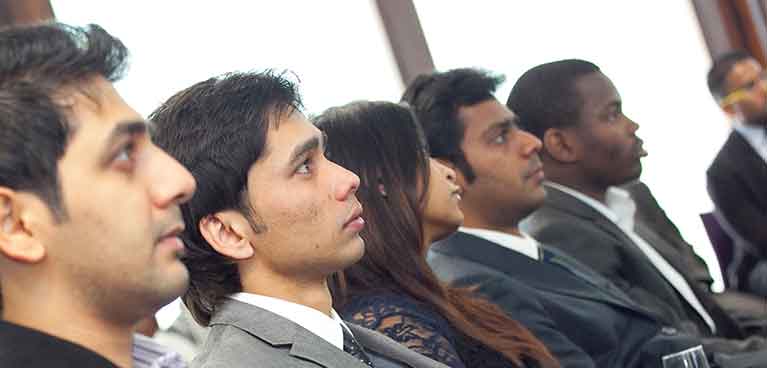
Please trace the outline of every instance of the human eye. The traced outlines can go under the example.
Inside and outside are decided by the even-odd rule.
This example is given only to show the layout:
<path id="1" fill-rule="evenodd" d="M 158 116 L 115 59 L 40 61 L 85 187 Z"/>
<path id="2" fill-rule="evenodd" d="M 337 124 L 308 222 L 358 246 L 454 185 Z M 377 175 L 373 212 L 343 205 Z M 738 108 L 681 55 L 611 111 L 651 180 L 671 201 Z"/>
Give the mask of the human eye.
<path id="1" fill-rule="evenodd" d="M 302 175 L 310 175 L 312 172 L 313 167 L 313 163 L 311 158 L 309 158 L 305 160 L 295 169 L 295 174 Z"/>
<path id="2" fill-rule="evenodd" d="M 500 144 L 498 145 L 504 144 L 506 143 L 508 139 L 508 135 L 510 131 L 510 128 L 506 128 L 501 131 L 500 131 L 498 135 L 493 138 L 492 142 L 495 144 Z"/>
<path id="3" fill-rule="evenodd" d="M 115 154 L 112 159 L 112 163 L 118 170 L 127 171 L 131 171 L 135 164 L 135 159 L 137 148 L 137 144 L 133 141 L 129 141 L 124 144 L 119 148 Z"/>

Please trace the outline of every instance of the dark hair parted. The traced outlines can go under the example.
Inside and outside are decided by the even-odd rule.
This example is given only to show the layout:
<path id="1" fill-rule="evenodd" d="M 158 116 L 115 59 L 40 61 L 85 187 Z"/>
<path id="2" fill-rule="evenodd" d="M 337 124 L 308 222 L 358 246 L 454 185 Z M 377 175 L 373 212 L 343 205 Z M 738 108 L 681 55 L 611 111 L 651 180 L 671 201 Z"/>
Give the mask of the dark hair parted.
<path id="1" fill-rule="evenodd" d="M 568 59 L 539 65 L 525 72 L 517 81 L 513 87 L 506 105 L 519 116 L 519 126 L 542 140 L 546 131 L 551 128 L 561 128 L 575 125 L 579 121 L 583 100 L 576 89 L 575 84 L 580 77 L 594 73 L 600 72 L 600 68 L 591 62 L 575 59 Z"/>
<path id="2" fill-rule="evenodd" d="M 365 242 L 365 254 L 359 262 L 332 277 L 330 281 L 336 307 L 340 309 L 352 296 L 370 293 L 404 293 L 432 307 L 447 319 L 453 327 L 519 364 L 524 356 L 543 363 L 545 367 L 559 366 L 542 344 L 528 330 L 510 318 L 498 307 L 466 289 L 448 286 L 440 281 L 428 265 L 423 249 L 424 239 L 422 217 L 429 178 L 429 152 L 420 127 L 408 107 L 388 102 L 356 102 L 342 107 L 332 108 L 312 120 L 328 137 L 327 154 L 331 160 L 359 175 L 361 182 L 356 194 L 365 209 L 366 225 L 361 234 Z M 380 193 L 381 184 L 387 195 Z"/>
<path id="3" fill-rule="evenodd" d="M 735 64 L 745 60 L 754 59 L 748 52 L 741 50 L 737 50 L 726 53 L 719 56 L 714 59 L 711 67 L 707 75 L 707 84 L 710 92 L 715 99 L 721 99 L 729 92 L 725 90 L 726 79 Z"/>
<path id="4" fill-rule="evenodd" d="M 57 23 L 7 28 L 0 30 L 0 185 L 19 191 L 27 191 L 40 197 L 51 210 L 57 222 L 66 219 L 66 209 L 61 201 L 60 186 L 57 166 L 76 127 L 67 120 L 65 108 L 56 103 L 54 95 L 66 86 L 87 92 L 88 79 L 99 75 L 111 81 L 119 80 L 126 65 L 127 50 L 121 42 L 96 25 L 79 28 Z"/>
<path id="5" fill-rule="evenodd" d="M 181 234 L 188 250 L 183 260 L 190 272 L 190 287 L 182 299 L 198 323 L 207 325 L 219 301 L 227 295 L 241 291 L 241 282 L 236 263 L 215 251 L 199 232 L 199 220 L 217 212 L 234 209 L 244 214 L 256 233 L 264 230 L 258 222 L 258 215 L 252 211 L 247 198 L 247 177 L 249 169 L 262 155 L 266 146 L 268 130 L 287 115 L 302 109 L 302 103 L 296 85 L 282 73 L 266 72 L 231 73 L 203 81 L 177 93 L 151 114 L 149 119 L 155 123 L 152 135 L 157 145 L 165 150 L 189 170 L 197 181 L 197 189 L 193 198 L 181 206 L 186 230 Z"/>
<path id="6" fill-rule="evenodd" d="M 459 108 L 469 106 L 494 98 L 494 94 L 498 86 L 504 82 L 505 78 L 479 69 L 464 68 L 447 71 L 420 75 L 411 82 L 402 96 L 402 100 L 410 105 L 423 128 L 429 144 L 432 156 L 450 161 L 462 172 L 470 183 L 475 179 L 475 175 L 461 148 L 465 127 L 463 123 L 459 118 Z"/>

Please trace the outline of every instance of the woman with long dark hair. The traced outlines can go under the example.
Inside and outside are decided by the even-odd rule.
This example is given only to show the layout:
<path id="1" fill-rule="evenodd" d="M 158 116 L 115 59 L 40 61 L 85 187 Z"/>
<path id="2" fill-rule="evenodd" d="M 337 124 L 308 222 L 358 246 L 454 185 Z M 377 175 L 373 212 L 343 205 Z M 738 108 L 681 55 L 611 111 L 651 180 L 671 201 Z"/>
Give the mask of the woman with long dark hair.
<path id="1" fill-rule="evenodd" d="M 365 255 L 357 264 L 334 276 L 331 282 L 336 308 L 348 320 L 379 331 L 416 351 L 453 367 L 559 367 L 558 362 L 528 330 L 505 314 L 501 309 L 466 289 L 451 287 L 439 281 L 426 262 L 426 252 L 430 244 L 453 233 L 464 219 L 459 207 L 460 191 L 454 180 L 454 172 L 429 156 L 423 133 L 407 107 L 389 102 L 357 102 L 331 109 L 314 118 L 314 123 L 328 135 L 327 152 L 329 158 L 359 175 L 361 182 L 357 195 L 363 205 L 366 226 L 361 234 L 365 242 Z"/>

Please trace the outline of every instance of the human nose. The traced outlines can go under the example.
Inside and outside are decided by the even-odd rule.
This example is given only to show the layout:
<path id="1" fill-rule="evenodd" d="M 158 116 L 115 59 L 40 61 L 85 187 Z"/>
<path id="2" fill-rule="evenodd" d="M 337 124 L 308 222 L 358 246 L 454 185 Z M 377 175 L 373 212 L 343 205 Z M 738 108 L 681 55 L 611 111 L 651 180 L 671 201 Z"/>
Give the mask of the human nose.
<path id="1" fill-rule="evenodd" d="M 522 145 L 523 155 L 528 156 L 539 153 L 542 147 L 542 143 L 540 139 L 528 132 L 523 130 L 519 130 L 520 138 L 525 142 Z"/>
<path id="2" fill-rule="evenodd" d="M 159 208 L 165 208 L 172 205 L 178 205 L 190 200 L 196 189 L 196 181 L 190 172 L 176 160 L 160 149 L 155 147 L 156 156 L 154 160 L 153 169 L 149 171 L 150 189 L 150 194 L 155 204 Z"/>
<path id="3" fill-rule="evenodd" d="M 355 194 L 359 187 L 360 183 L 360 179 L 356 174 L 341 166 L 335 163 L 331 162 L 331 165 L 335 166 L 337 172 L 334 176 L 333 191 L 334 198 L 339 201 L 346 201 Z"/>

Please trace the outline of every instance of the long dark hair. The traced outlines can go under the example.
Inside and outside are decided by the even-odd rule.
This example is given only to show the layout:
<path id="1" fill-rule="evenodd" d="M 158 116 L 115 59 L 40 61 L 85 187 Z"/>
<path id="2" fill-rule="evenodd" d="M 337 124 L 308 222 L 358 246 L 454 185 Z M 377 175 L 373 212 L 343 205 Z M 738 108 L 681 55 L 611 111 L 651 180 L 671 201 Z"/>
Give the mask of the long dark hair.
<path id="1" fill-rule="evenodd" d="M 510 318 L 498 307 L 473 293 L 468 289 L 451 287 L 439 281 L 426 261 L 422 245 L 424 238 L 421 214 L 424 208 L 425 191 L 419 188 L 428 188 L 429 172 L 429 151 L 422 132 L 409 108 L 389 102 L 368 102 L 362 101 L 331 109 L 313 119 L 315 124 L 328 135 L 327 153 L 329 158 L 359 175 L 361 183 L 356 195 L 364 206 L 366 226 L 361 235 L 365 241 L 365 255 L 358 263 L 333 276 L 330 281 L 336 308 L 341 309 L 351 296 L 363 293 L 402 292 L 434 308 L 462 333 L 501 353 L 519 365 L 525 357 L 535 360 L 543 367 L 559 367 L 558 363 L 543 345 L 524 327 Z M 384 188 L 386 195 L 382 194 L 379 188 Z"/>

